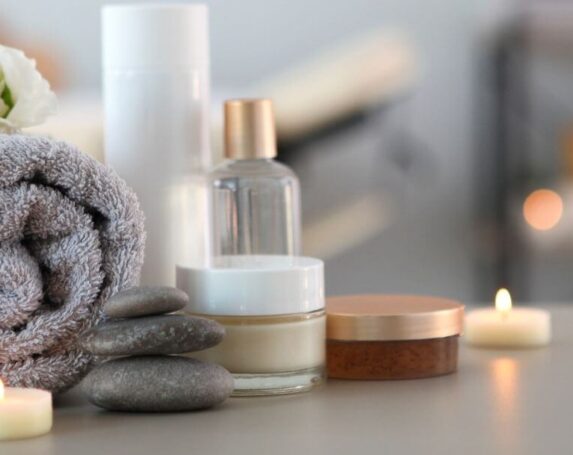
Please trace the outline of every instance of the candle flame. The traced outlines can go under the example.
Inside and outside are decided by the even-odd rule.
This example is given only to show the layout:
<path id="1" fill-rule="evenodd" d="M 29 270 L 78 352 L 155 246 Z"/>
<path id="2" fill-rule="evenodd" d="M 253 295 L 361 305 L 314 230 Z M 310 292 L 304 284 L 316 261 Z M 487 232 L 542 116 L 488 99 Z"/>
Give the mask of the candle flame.
<path id="1" fill-rule="evenodd" d="M 2 401 L 4 399 L 5 393 L 4 385 L 2 380 L 0 378 L 0 401 Z"/>
<path id="2" fill-rule="evenodd" d="M 496 310 L 502 314 L 507 314 L 511 311 L 512 303 L 511 296 L 509 292 L 506 288 L 502 288 L 497 291 L 495 298 L 495 306 Z"/>

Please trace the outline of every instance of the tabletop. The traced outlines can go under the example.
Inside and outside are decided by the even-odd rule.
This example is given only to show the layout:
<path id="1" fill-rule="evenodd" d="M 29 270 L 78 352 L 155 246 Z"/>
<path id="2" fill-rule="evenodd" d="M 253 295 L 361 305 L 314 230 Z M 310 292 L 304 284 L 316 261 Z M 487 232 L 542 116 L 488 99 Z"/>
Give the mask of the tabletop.
<path id="1" fill-rule="evenodd" d="M 554 334 L 551 346 L 542 349 L 517 351 L 489 350 L 461 347 L 458 373 L 437 378 L 403 381 L 331 381 L 311 393 L 269 398 L 234 398 L 214 409 L 191 413 L 163 414 L 135 414 L 106 412 L 88 404 L 76 389 L 57 398 L 54 427 L 50 434 L 33 439 L 0 443 L 0 455 L 67 455 L 136 454 L 140 455 L 173 454 L 236 454 L 270 453 L 274 455 L 298 453 L 315 455 L 340 453 L 429 454 L 560 454 L 571 453 L 573 441 L 573 305 L 549 306 L 552 314 Z"/>

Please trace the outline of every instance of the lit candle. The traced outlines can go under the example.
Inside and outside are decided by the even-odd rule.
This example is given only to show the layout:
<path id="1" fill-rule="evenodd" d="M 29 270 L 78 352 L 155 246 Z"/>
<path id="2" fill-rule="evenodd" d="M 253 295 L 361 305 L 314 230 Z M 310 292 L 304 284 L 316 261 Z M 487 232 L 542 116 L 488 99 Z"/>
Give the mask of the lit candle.
<path id="1" fill-rule="evenodd" d="M 469 312 L 465 318 L 464 336 L 467 343 L 475 346 L 505 348 L 530 348 L 544 346 L 549 343 L 551 336 L 551 325 L 549 311 L 533 308 L 512 308 L 511 297 L 507 289 L 501 289 L 496 293 L 495 304 L 495 309 L 480 309 Z"/>
<path id="2" fill-rule="evenodd" d="M 5 387 L 0 379 L 0 440 L 19 439 L 32 437 L 41 435 L 49 432 L 52 426 L 52 396 L 50 392 L 37 389 L 13 388 Z"/>

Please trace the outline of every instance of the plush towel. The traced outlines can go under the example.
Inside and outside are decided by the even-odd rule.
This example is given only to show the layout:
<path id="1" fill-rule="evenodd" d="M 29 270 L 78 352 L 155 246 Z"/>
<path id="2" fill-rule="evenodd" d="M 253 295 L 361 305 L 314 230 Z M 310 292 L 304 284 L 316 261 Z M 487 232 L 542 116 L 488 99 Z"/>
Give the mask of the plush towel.
<path id="1" fill-rule="evenodd" d="M 35 387 L 55 391 L 62 391 L 77 383 L 87 371 L 92 362 L 91 356 L 79 350 L 77 341 L 81 333 L 95 324 L 101 317 L 101 305 L 114 293 L 137 284 L 143 258 L 144 236 L 143 217 L 135 195 L 112 170 L 83 154 L 69 144 L 48 139 L 21 135 L 0 135 L 0 377 L 11 386 Z"/>

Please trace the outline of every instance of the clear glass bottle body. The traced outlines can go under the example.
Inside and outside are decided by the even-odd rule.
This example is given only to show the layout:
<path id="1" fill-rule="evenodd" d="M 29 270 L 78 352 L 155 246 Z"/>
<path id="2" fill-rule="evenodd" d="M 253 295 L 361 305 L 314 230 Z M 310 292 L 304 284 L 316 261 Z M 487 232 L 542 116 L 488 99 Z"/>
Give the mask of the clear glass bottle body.
<path id="1" fill-rule="evenodd" d="M 214 256 L 229 255 L 301 255 L 301 245 L 300 189 L 298 179 L 290 168 L 271 159 L 261 158 L 255 159 L 228 160 L 213 170 L 210 175 L 210 181 L 213 215 L 213 227 L 212 250 Z"/>

